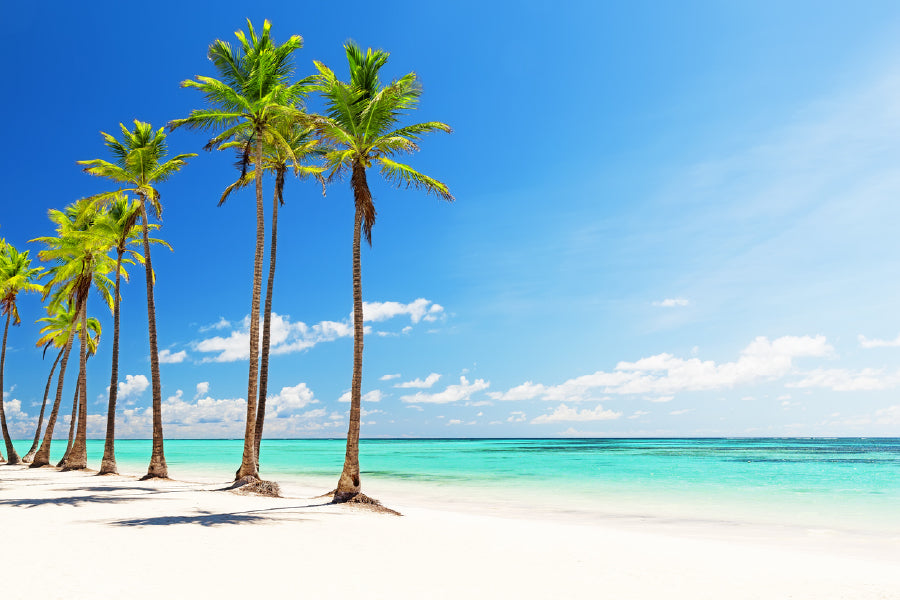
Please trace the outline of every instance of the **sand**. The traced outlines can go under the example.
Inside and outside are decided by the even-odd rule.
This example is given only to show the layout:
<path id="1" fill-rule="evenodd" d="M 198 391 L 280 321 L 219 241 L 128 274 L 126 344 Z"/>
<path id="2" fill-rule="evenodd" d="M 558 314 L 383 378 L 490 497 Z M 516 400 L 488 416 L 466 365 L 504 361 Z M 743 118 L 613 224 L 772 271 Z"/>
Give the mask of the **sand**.
<path id="1" fill-rule="evenodd" d="M 753 526 L 723 521 L 670 523 L 665 520 L 621 523 L 613 520 L 582 521 L 556 518 L 543 512 L 508 515 L 499 507 L 486 506 L 464 512 L 405 502 L 403 497 L 380 497 L 385 504 L 404 513 L 400 518 L 359 508 L 329 505 L 314 495 L 325 490 L 289 488 L 290 497 L 277 499 L 239 495 L 221 490 L 227 482 L 138 481 L 133 477 L 0 466 L 0 531 L 5 555 L 0 567 L 0 594 L 4 598 L 132 598 L 322 598 L 348 595 L 370 599 L 439 598 L 782 599 L 900 599 L 900 540 L 889 536 L 849 534 L 838 531 Z"/>

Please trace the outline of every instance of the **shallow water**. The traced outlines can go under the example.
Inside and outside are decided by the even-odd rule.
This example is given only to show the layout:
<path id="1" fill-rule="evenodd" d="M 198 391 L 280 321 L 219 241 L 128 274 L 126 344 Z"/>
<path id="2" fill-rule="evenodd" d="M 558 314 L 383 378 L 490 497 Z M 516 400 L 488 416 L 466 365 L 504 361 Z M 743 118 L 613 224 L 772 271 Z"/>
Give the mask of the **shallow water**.
<path id="1" fill-rule="evenodd" d="M 561 513 L 572 512 L 624 519 L 669 518 L 724 521 L 735 520 L 880 531 L 900 536 L 900 438 L 787 439 L 400 439 L 360 441 L 363 487 L 451 504 L 471 502 Z M 333 490 L 344 456 L 344 440 L 264 440 L 261 453 L 262 476 L 289 484 Z M 241 460 L 242 440 L 165 440 L 165 453 L 171 477 L 187 479 L 193 476 L 229 481 Z M 150 455 L 150 440 L 119 440 L 116 444 L 120 472 L 144 474 Z M 88 441 L 89 466 L 97 469 L 102 452 L 102 440 Z M 65 443 L 54 441 L 54 459 L 64 451 Z"/>

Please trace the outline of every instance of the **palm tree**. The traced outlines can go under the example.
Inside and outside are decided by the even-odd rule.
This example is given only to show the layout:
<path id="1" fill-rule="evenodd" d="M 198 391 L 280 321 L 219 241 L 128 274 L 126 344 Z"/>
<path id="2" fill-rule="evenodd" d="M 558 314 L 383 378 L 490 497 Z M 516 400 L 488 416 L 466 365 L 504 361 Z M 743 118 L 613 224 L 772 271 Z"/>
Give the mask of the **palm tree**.
<path id="1" fill-rule="evenodd" d="M 111 135 L 101 132 L 110 151 L 114 158 L 113 162 L 97 159 L 77 162 L 85 166 L 84 171 L 93 175 L 108 178 L 124 186 L 121 191 L 135 192 L 140 202 L 147 301 L 152 390 L 153 437 L 151 458 L 147 473 L 143 479 L 158 478 L 169 478 L 164 454 L 161 407 L 161 389 L 154 294 L 153 290 L 154 280 L 151 258 L 147 204 L 152 206 L 158 218 L 161 214 L 160 194 L 154 186 L 167 180 L 186 164 L 186 160 L 197 154 L 180 154 L 166 161 L 167 149 L 163 127 L 154 132 L 150 124 L 134 120 L 135 127 L 133 132 L 120 123 L 123 138 L 121 142 Z M 97 195 L 97 201 L 107 201 L 111 195 Z"/>
<path id="2" fill-rule="evenodd" d="M 6 314 L 2 345 L 0 352 L 0 423 L 8 457 L 8 464 L 18 464 L 21 460 L 12 444 L 8 429 L 2 396 L 6 346 L 9 326 L 11 321 L 15 326 L 21 323 L 16 302 L 18 292 L 39 292 L 44 288 L 36 281 L 43 269 L 41 267 L 31 268 L 27 250 L 20 253 L 11 245 L 0 239 L 0 315 Z"/>
<path id="3" fill-rule="evenodd" d="M 170 129 L 186 126 L 190 128 L 220 132 L 206 144 L 206 149 L 214 149 L 243 135 L 247 146 L 246 155 L 255 144 L 255 165 L 263 164 L 263 149 L 267 139 L 284 150 L 294 160 L 289 146 L 277 132 L 276 123 L 280 120 L 301 120 L 303 116 L 296 106 L 308 91 L 310 80 L 306 79 L 294 84 L 288 82 L 294 71 L 291 54 L 302 46 L 302 37 L 295 35 L 282 45 L 275 44 L 270 35 L 271 24 L 267 19 L 258 35 L 248 19 L 249 36 L 242 31 L 235 32 L 241 46 L 236 50 L 227 42 L 216 40 L 210 45 L 208 56 L 219 73 L 220 79 L 202 76 L 182 82 L 182 87 L 196 88 L 205 94 L 209 108 L 193 110 L 187 118 L 170 121 Z M 256 456 L 255 432 L 256 428 L 259 340 L 259 312 L 262 281 L 262 264 L 264 248 L 264 213 L 262 191 L 263 168 L 255 172 L 257 229 L 254 263 L 253 287 L 251 296 L 247 414 L 242 462 L 237 472 L 237 480 L 246 477 L 259 478 Z"/>
<path id="4" fill-rule="evenodd" d="M 75 325 L 76 314 L 73 306 L 63 303 L 47 316 L 37 320 L 38 324 L 43 322 L 47 324 L 40 330 L 41 336 L 35 345 L 39 347 L 43 346 L 45 355 L 47 349 L 51 346 L 60 349 L 49 374 L 32 447 L 23 459 L 23 462 L 29 463 L 33 461 L 41 439 L 40 435 L 47 401 L 54 371 L 65 353 L 70 333 Z M 100 325 L 96 318 L 88 318 L 88 327 L 94 337 L 99 338 Z M 54 424 L 58 410 L 60 404 L 55 404 L 51 411 Z M 70 444 L 75 432 L 70 433 Z"/>
<path id="5" fill-rule="evenodd" d="M 387 52 L 369 49 L 365 54 L 352 41 L 344 45 L 350 68 L 350 83 L 339 81 L 331 69 L 316 61 L 319 81 L 317 88 L 326 98 L 327 116 L 316 119 L 316 126 L 322 139 L 334 148 L 327 153 L 326 160 L 332 177 L 350 170 L 355 204 L 353 251 L 353 290 L 354 354 L 349 425 L 344 465 L 334 496 L 334 502 L 346 502 L 360 494 L 359 448 L 363 339 L 363 316 L 361 281 L 360 234 L 364 235 L 371 247 L 371 232 L 375 221 L 376 211 L 366 177 L 366 169 L 377 162 L 383 177 L 399 186 L 411 186 L 449 201 L 454 200 L 445 184 L 406 165 L 394 161 L 392 157 L 419 150 L 416 142 L 423 134 L 435 131 L 451 132 L 450 127 L 442 122 L 427 122 L 396 128 L 397 121 L 407 111 L 415 108 L 422 91 L 415 73 L 410 73 L 386 86 L 381 86 L 378 73 L 389 57 Z"/>
<path id="6" fill-rule="evenodd" d="M 76 387 L 73 397 L 73 404 L 71 413 L 67 447 L 61 460 L 57 463 L 57 467 L 62 467 L 67 464 L 69 456 L 75 441 L 76 425 L 78 422 L 80 394 L 82 390 L 80 386 L 80 378 L 79 383 Z M 98 346 L 101 333 L 99 321 L 92 316 L 87 319 L 88 334 L 87 339 L 87 351 L 85 363 L 95 354 Z M 82 325 L 79 320 L 77 326 L 79 333 Z"/>
<path id="7" fill-rule="evenodd" d="M 287 168 L 292 167 L 296 176 L 303 179 L 313 176 L 320 179 L 325 167 L 303 163 L 314 157 L 322 156 L 319 140 L 314 137 L 314 128 L 292 121 L 280 121 L 276 127 L 277 134 L 286 142 L 286 147 L 268 142 L 264 145 L 263 162 L 264 170 L 275 174 L 275 179 L 270 240 L 269 268 L 263 314 L 262 346 L 260 352 L 260 366 L 258 400 L 254 437 L 256 458 L 258 469 L 260 448 L 264 425 L 268 377 L 268 366 L 271 335 L 271 313 L 276 265 L 278 209 L 284 203 L 283 192 Z M 234 190 L 246 187 L 256 179 L 256 165 L 254 160 L 252 172 L 247 170 L 248 163 L 251 159 L 246 152 L 248 141 L 240 138 L 236 140 L 223 144 L 222 149 L 229 147 L 238 148 L 243 173 L 238 180 L 226 188 L 219 202 L 220 207 Z"/>
<path id="8" fill-rule="evenodd" d="M 67 364 L 73 341 L 80 328 L 79 315 L 74 304 L 62 302 L 47 308 L 49 316 L 39 320 L 48 323 L 41 329 L 42 337 L 38 340 L 37 345 L 51 344 L 61 347 L 62 356 L 58 378 L 56 395 L 40 447 L 33 457 L 31 464 L 32 468 L 45 466 L 49 464 L 50 446 L 61 403 L 64 380 Z M 89 319 L 88 324 L 90 329 L 91 324 Z"/>
<path id="9" fill-rule="evenodd" d="M 121 300 L 120 287 L 121 276 L 128 280 L 128 273 L 123 269 L 124 264 L 134 264 L 135 261 L 143 263 L 143 257 L 140 252 L 128 246 L 141 243 L 141 228 L 135 225 L 140 213 L 140 204 L 131 201 L 122 193 L 107 207 L 97 224 L 98 230 L 113 240 L 116 253 L 116 272 L 113 315 L 114 321 L 112 353 L 112 362 L 109 393 L 109 404 L 107 416 L 107 426 L 103 457 L 98 475 L 117 474 L 114 443 L 115 433 L 115 421 L 118 381 L 120 304 Z M 164 244 L 171 249 L 167 242 L 150 237 L 151 242 Z M 151 224 L 151 229 L 156 229 L 159 225 Z M 131 258 L 123 258 L 127 251 Z"/>
<path id="10" fill-rule="evenodd" d="M 22 459 L 23 463 L 31 463 L 37 450 L 43 425 L 45 410 L 50 388 L 52 382 L 53 374 L 64 352 L 64 348 L 60 348 L 56 358 L 51 368 L 47 381 L 34 438 L 32 446 Z M 48 347 L 53 344 L 50 342 L 44 348 L 44 357 Z"/>
<path id="11" fill-rule="evenodd" d="M 62 211 L 51 210 L 48 215 L 57 226 L 58 237 L 46 237 L 33 240 L 45 243 L 49 247 L 38 254 L 42 260 L 52 260 L 57 263 L 47 271 L 49 280 L 44 287 L 44 298 L 51 297 L 50 307 L 51 311 L 63 303 L 75 306 L 76 320 L 82 323 L 87 323 L 87 299 L 92 285 L 96 288 L 107 305 L 112 307 L 112 284 L 107 274 L 113 270 L 112 260 L 106 254 L 111 245 L 107 237 L 98 234 L 94 224 L 98 217 L 92 198 L 80 200 Z M 77 431 L 74 442 L 62 466 L 64 470 L 85 469 L 87 460 L 86 445 L 87 413 L 86 382 L 86 365 L 88 348 L 87 327 L 75 325 L 80 334 L 80 369 L 76 388 L 80 394 Z M 49 459 L 49 442 L 45 433 L 46 456 L 42 456 L 43 444 L 36 455 L 35 462 Z M 61 399 L 61 380 L 56 396 Z M 48 434 L 53 433 L 48 423 Z M 59 375 L 65 375 L 62 367 Z"/>

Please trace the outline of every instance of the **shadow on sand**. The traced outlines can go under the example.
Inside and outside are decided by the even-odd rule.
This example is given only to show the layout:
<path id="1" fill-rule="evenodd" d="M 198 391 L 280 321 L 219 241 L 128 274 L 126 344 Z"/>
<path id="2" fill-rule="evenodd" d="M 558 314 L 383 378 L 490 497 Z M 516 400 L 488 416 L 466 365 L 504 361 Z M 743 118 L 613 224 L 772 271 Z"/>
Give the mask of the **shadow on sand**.
<path id="1" fill-rule="evenodd" d="M 139 496 L 112 496 L 108 497 L 100 496 L 87 495 L 83 496 L 75 496 L 48 498 L 34 498 L 10 499 L 0 500 L 0 506 L 9 506 L 31 508 L 44 505 L 71 506 L 75 507 L 84 505 L 95 504 L 115 504 L 146 499 Z"/>

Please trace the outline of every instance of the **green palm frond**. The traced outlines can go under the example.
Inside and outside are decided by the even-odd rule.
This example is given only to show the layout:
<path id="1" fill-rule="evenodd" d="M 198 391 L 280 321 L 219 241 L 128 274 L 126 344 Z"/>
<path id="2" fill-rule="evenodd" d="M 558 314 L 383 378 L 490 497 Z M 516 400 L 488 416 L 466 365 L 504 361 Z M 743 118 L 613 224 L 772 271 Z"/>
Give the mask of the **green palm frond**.
<path id="1" fill-rule="evenodd" d="M 393 182 L 398 186 L 412 187 L 423 190 L 427 193 L 434 194 L 449 202 L 454 200 L 445 184 L 429 176 L 422 174 L 411 167 L 394 161 L 383 156 L 376 159 L 380 166 L 382 175 L 388 180 Z"/>

